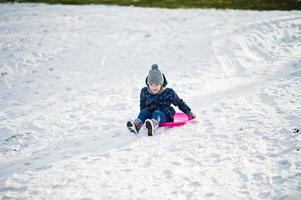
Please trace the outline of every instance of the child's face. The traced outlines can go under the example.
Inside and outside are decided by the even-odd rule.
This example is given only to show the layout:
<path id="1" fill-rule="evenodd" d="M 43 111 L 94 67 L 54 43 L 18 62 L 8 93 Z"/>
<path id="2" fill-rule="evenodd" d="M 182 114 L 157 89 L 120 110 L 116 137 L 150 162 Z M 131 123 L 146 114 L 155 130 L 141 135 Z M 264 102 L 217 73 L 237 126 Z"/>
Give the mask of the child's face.
<path id="1" fill-rule="evenodd" d="M 152 84 L 151 83 L 150 88 L 153 93 L 156 93 L 160 91 L 162 86 L 157 84 Z"/>

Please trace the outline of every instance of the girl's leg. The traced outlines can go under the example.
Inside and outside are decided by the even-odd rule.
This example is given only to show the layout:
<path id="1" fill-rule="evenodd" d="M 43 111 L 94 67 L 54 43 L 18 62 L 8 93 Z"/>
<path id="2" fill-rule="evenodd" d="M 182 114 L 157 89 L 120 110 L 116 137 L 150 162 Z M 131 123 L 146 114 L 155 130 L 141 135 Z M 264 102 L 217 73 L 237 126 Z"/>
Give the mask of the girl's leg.
<path id="1" fill-rule="evenodd" d="M 142 110 L 139 114 L 137 120 L 136 118 L 133 122 L 133 120 L 129 120 L 127 123 L 127 126 L 130 131 L 136 134 L 138 134 L 139 131 L 144 123 L 146 119 L 150 119 L 151 117 L 151 112 L 150 112 L 147 110 Z"/>
<path id="2" fill-rule="evenodd" d="M 158 111 L 160 110 L 156 110 L 152 113 L 151 117 L 153 118 L 151 119 L 146 120 L 145 125 L 145 126 L 147 129 L 148 136 L 153 136 L 156 128 L 158 127 L 161 122 L 165 122 L 167 119 L 167 117 L 164 112 Z"/>
<path id="3" fill-rule="evenodd" d="M 158 110 L 154 111 L 152 115 L 152 119 L 155 119 L 158 123 L 167 122 L 168 120 L 168 118 L 165 113 L 162 112 Z"/>
<path id="4" fill-rule="evenodd" d="M 154 130 L 158 127 L 161 122 L 165 122 L 167 121 L 167 117 L 166 114 L 158 110 L 157 110 L 153 112 L 151 116 L 151 120 L 146 120 L 146 125 L 145 125 L 148 131 L 148 136 L 153 136 L 154 134 Z"/>
<path id="5" fill-rule="evenodd" d="M 144 123 L 146 119 L 150 119 L 152 117 L 152 113 L 149 111 L 145 109 L 141 110 L 137 118 L 141 120 L 142 123 Z"/>

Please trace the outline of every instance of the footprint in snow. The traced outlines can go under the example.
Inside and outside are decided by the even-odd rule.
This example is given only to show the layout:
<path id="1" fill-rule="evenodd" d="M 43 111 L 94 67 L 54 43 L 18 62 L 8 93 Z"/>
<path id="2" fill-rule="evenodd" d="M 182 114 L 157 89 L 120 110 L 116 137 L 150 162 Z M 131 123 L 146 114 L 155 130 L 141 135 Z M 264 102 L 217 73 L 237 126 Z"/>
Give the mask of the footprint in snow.
<path id="1" fill-rule="evenodd" d="M 286 159 L 284 160 L 282 160 L 278 162 L 278 167 L 283 170 L 288 170 L 291 166 L 292 164 Z"/>
<path id="2" fill-rule="evenodd" d="M 162 171 L 161 175 L 165 176 L 165 178 L 170 179 L 172 178 L 172 172 L 169 170 L 165 170 L 163 171 Z"/>
<path id="3" fill-rule="evenodd" d="M 282 176 L 273 176 L 272 178 L 272 182 L 277 185 L 280 185 L 284 183 L 285 181 L 284 177 L 283 179 Z"/>

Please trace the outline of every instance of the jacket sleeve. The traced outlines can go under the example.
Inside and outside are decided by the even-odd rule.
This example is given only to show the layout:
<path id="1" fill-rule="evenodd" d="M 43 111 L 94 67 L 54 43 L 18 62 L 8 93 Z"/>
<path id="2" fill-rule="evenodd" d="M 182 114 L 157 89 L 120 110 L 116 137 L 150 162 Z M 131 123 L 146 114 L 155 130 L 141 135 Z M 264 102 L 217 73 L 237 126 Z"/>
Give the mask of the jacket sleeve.
<path id="1" fill-rule="evenodd" d="M 179 98 L 177 94 L 176 95 L 175 91 L 171 89 L 172 103 L 172 104 L 176 106 L 183 112 L 187 114 L 191 111 L 191 108 L 182 100 L 184 99 Z"/>
<path id="2" fill-rule="evenodd" d="M 146 108 L 145 101 L 146 99 L 145 98 L 144 89 L 142 89 L 140 93 L 140 111 Z"/>

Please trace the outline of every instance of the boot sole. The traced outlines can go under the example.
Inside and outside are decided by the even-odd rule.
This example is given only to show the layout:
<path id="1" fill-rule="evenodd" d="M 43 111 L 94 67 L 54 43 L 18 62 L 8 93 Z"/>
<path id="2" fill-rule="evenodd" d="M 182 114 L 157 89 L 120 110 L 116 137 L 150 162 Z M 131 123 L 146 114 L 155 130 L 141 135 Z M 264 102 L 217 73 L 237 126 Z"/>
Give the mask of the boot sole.
<path id="1" fill-rule="evenodd" d="M 146 120 L 145 125 L 147 129 L 148 135 L 149 136 L 153 136 L 154 134 L 154 129 L 153 124 L 151 120 Z"/>
<path id="2" fill-rule="evenodd" d="M 138 133 L 133 121 L 132 122 L 131 120 L 127 122 L 127 127 L 129 130 L 131 132 L 135 134 L 139 134 Z"/>

